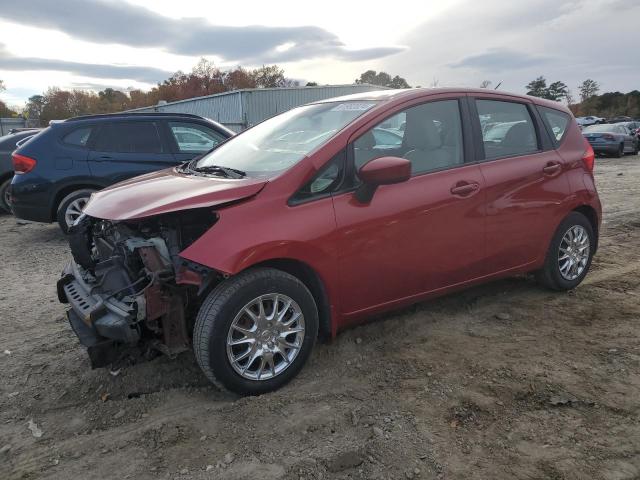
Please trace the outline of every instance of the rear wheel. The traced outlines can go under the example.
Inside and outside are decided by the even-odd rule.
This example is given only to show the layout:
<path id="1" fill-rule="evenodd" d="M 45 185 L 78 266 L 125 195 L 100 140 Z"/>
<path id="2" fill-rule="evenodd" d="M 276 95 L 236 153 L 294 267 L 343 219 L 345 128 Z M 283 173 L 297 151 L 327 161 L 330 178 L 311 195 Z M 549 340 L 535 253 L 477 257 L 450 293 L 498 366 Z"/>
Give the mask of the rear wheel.
<path id="1" fill-rule="evenodd" d="M 88 189 L 82 189 L 73 192 L 63 198 L 58 207 L 57 214 L 57 221 L 63 233 L 67 234 L 69 229 L 80 216 L 85 206 L 94 190 Z"/>
<path id="2" fill-rule="evenodd" d="M 242 395 L 257 395 L 277 389 L 289 382 L 300 371 L 310 354 L 318 333 L 318 311 L 313 297 L 305 285 L 292 275 L 279 270 L 267 268 L 258 268 L 248 270 L 223 282 L 212 291 L 204 302 L 196 319 L 193 341 L 195 356 L 205 375 L 215 384 Z"/>
<path id="3" fill-rule="evenodd" d="M 9 189 L 12 179 L 11 177 L 0 182 L 0 210 L 6 211 L 7 213 L 11 213 Z"/>
<path id="4" fill-rule="evenodd" d="M 592 225 L 584 215 L 578 212 L 571 212 L 562 222 L 556 231 L 549 247 L 544 266 L 536 275 L 537 280 L 546 287 L 556 290 L 567 290 L 572 289 L 579 285 L 585 277 L 589 269 L 592 260 L 595 243 L 595 238 Z"/>

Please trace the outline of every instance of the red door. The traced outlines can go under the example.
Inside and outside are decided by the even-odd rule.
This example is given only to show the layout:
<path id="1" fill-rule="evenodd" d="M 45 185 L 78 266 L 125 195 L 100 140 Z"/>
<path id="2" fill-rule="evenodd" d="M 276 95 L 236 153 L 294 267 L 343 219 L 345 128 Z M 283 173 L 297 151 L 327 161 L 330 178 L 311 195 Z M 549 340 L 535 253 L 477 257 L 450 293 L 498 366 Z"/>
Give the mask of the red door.
<path id="1" fill-rule="evenodd" d="M 566 175 L 562 175 L 564 164 L 554 149 L 541 153 L 486 162 L 480 166 L 486 182 L 486 213 L 487 273 L 494 273 L 535 263 L 545 255 L 550 239 L 561 219 L 562 213 L 567 210 L 564 204 L 568 197 L 569 187 Z"/>
<path id="2" fill-rule="evenodd" d="M 490 274 L 534 264 L 541 261 L 546 253 L 550 239 L 562 217 L 570 192 L 567 176 L 562 174 L 566 165 L 554 149 L 542 150 L 544 127 L 536 124 L 531 105 L 489 97 L 475 99 L 485 155 L 488 159 L 480 167 L 485 180 L 486 216 L 487 273 Z"/>
<path id="3" fill-rule="evenodd" d="M 392 306 L 427 292 L 475 278 L 482 274 L 485 253 L 484 234 L 484 182 L 478 165 L 464 165 L 450 169 L 416 176 L 403 183 L 379 187 L 368 205 L 360 203 L 351 192 L 333 197 L 337 224 L 342 314 L 355 316 L 368 310 Z"/>

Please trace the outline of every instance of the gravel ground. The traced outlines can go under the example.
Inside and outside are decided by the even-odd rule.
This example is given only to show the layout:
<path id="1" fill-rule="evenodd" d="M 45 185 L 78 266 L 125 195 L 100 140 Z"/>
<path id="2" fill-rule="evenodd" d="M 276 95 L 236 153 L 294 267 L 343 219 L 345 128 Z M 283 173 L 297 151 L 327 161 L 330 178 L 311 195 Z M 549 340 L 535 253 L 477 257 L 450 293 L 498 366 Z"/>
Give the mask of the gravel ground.
<path id="1" fill-rule="evenodd" d="M 639 479 L 640 475 L 640 330 L 640 157 L 597 160 L 597 182 L 606 213 L 600 248 L 587 279 L 577 290 L 562 294 L 543 290 L 527 277 L 496 282 L 400 311 L 339 335 L 332 344 L 318 345 L 302 374 L 283 390 L 256 398 L 238 398 L 209 386 L 190 353 L 123 368 L 116 376 L 105 370 L 90 370 L 84 353 L 63 317 L 64 307 L 56 301 L 55 282 L 69 252 L 56 226 L 19 225 L 9 216 L 0 216 L 0 478 L 271 479 L 436 479 Z"/>

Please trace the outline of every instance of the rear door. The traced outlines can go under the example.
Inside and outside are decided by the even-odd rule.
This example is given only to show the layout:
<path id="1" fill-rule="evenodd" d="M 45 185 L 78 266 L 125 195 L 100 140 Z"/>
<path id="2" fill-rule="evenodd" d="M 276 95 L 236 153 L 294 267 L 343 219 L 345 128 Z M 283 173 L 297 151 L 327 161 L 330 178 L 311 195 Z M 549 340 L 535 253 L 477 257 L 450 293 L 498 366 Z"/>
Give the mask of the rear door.
<path id="1" fill-rule="evenodd" d="M 146 120 L 133 120 L 129 121 L 108 122 L 101 124 L 89 156 L 89 164 L 92 175 L 101 178 L 105 183 L 110 184 L 135 176 L 169 167 L 178 163 L 171 152 L 169 147 L 162 137 L 160 127 L 156 121 Z"/>
<path id="2" fill-rule="evenodd" d="M 557 226 L 569 195 L 569 185 L 564 172 L 566 167 L 555 149 L 532 103 L 503 97 L 478 95 L 471 103 L 472 116 L 474 120 L 476 141 L 483 159 L 480 166 L 486 185 L 486 221 L 487 275 L 535 263 L 546 251 L 550 237 Z M 555 138 L 561 139 L 565 132 L 556 125 L 553 134 Z"/>
<path id="3" fill-rule="evenodd" d="M 179 163 L 190 160 L 197 156 L 207 152 L 226 140 L 227 136 L 208 126 L 201 123 L 182 120 L 178 121 L 168 120 L 164 124 L 167 131 L 167 135 L 176 159 Z"/>

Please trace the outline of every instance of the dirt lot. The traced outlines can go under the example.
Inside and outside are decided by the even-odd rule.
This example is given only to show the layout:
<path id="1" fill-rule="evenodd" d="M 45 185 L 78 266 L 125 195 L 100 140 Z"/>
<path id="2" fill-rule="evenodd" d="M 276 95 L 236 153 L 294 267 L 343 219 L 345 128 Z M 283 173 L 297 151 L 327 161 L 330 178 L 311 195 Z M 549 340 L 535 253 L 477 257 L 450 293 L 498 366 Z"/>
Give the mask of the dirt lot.
<path id="1" fill-rule="evenodd" d="M 174 361 L 164 358 L 124 368 L 115 377 L 107 370 L 89 370 L 86 357 L 63 317 L 64 307 L 57 302 L 54 285 L 69 252 L 56 226 L 19 225 L 9 216 L 0 216 L 0 478 L 273 479 L 364 478 L 368 479 L 431 478 L 464 479 L 639 479 L 640 469 L 640 157 L 597 160 L 597 182 L 605 209 L 605 222 L 592 272 L 576 291 L 560 294 L 542 290 L 528 277 L 502 281 L 420 305 L 342 334 L 331 345 L 318 345 L 302 374 L 282 391 L 256 398 L 238 398 L 210 387 L 189 353 Z"/>

